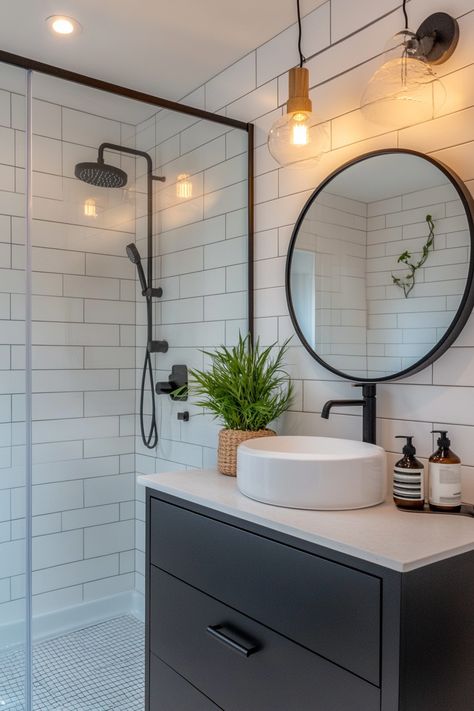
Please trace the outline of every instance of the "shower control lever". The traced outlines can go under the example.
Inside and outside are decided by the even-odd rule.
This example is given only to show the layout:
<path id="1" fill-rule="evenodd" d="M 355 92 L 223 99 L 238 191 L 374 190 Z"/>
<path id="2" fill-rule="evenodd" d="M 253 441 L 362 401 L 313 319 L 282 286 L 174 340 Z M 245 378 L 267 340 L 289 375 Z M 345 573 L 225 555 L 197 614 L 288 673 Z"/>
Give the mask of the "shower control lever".
<path id="1" fill-rule="evenodd" d="M 154 340 L 150 340 L 147 345 L 147 349 L 149 353 L 166 353 L 168 350 L 168 342 L 165 340 L 160 340 L 156 341 Z"/>
<path id="2" fill-rule="evenodd" d="M 187 390 L 181 394 L 174 394 L 175 391 L 188 385 L 188 371 L 186 365 L 173 365 L 172 369 L 167 381 L 157 382 L 156 385 L 156 394 L 166 394 L 170 395 L 171 399 L 175 401 L 185 401 L 188 399 Z"/>

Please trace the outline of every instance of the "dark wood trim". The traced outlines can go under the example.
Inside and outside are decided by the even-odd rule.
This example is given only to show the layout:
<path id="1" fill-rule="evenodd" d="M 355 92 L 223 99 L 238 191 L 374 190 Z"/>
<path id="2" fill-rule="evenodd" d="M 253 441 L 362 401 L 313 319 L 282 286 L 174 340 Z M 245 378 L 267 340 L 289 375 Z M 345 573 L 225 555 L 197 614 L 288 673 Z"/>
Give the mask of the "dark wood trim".
<path id="1" fill-rule="evenodd" d="M 126 87 L 78 73 L 5 51 L 0 49 L 0 62 L 16 66 L 28 70 L 34 71 L 61 79 L 118 95 L 151 105 L 208 120 L 235 128 L 241 129 L 248 132 L 251 124 L 190 106 Z"/>

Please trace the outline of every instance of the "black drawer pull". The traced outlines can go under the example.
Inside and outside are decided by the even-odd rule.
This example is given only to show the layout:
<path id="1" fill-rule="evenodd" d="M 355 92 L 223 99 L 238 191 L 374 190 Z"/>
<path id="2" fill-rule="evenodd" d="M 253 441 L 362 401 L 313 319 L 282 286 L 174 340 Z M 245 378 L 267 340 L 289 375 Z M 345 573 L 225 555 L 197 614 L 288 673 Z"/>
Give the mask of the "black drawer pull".
<path id="1" fill-rule="evenodd" d="M 226 625 L 222 624 L 220 625 L 212 625 L 207 627 L 208 634 L 235 651 L 246 657 L 249 657 L 260 649 L 256 643 L 243 636 L 236 630 Z"/>

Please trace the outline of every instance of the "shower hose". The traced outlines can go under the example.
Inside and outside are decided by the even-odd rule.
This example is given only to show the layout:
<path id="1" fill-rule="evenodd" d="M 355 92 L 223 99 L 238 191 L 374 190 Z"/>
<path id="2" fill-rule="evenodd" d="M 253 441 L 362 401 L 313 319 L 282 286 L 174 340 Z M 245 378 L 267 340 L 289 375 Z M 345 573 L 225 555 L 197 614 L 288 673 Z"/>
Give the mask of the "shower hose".
<path id="1" fill-rule="evenodd" d="M 149 449 L 154 449 L 158 443 L 158 428 L 156 411 L 155 392 L 151 355 L 147 346 L 143 367 L 141 383 L 140 406 L 140 427 L 143 444 Z M 148 433 L 146 432 L 144 418 L 144 401 L 147 376 L 149 380 L 152 410 L 151 415 L 151 421 Z M 152 304 L 151 297 L 147 297 L 146 301 L 147 305 L 147 318 L 148 332 L 151 333 L 152 311 Z"/>

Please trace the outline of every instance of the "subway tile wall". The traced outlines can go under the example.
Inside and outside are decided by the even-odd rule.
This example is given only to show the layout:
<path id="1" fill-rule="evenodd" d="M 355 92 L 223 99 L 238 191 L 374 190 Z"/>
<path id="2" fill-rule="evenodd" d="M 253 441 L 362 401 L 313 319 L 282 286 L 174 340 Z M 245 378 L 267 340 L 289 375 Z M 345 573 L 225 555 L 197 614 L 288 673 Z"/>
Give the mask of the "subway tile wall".
<path id="1" fill-rule="evenodd" d="M 151 153 L 158 173 L 166 176 L 166 182 L 156 185 L 154 223 L 154 260 L 156 285 L 163 287 L 163 296 L 154 307 L 154 337 L 169 341 L 169 352 L 154 356 L 155 380 L 167 381 L 173 363 L 202 368 L 206 358 L 202 350 L 235 343 L 239 332 L 244 334 L 248 331 L 247 308 L 247 132 L 190 117 L 176 117 L 163 110 L 137 127 L 136 143 L 138 147 Z M 147 450 L 142 443 L 136 422 L 136 473 L 142 473 L 214 466 L 219 425 L 190 402 L 172 402 L 167 395 L 157 396 L 160 437 L 156 450 Z M 144 490 L 138 486 L 136 524 L 136 587 L 141 593 L 144 588 Z M 144 300 L 138 294 L 136 321 L 137 391 L 140 383 L 146 337 Z M 179 178 L 185 174 L 192 193 L 187 199 L 178 195 Z M 143 224 L 137 223 L 137 243 L 142 253 L 146 253 Z M 177 413 L 184 410 L 190 411 L 190 422 L 177 421 Z"/>
<path id="2" fill-rule="evenodd" d="M 434 120 L 389 132 L 363 119 L 358 108 L 362 91 L 378 63 L 387 40 L 404 25 L 399 1 L 349 3 L 345 0 L 330 0 L 306 16 L 303 26 L 303 45 L 306 56 L 319 53 L 306 65 L 310 68 L 314 109 L 330 125 L 332 147 L 314 170 L 280 169 L 268 152 L 266 137 L 271 124 L 281 115 L 287 96 L 287 70 L 298 62 L 294 25 L 184 97 L 184 101 L 256 124 L 256 231 L 255 240 L 256 262 L 256 331 L 263 343 L 280 342 L 293 335 L 288 367 L 296 383 L 296 397 L 292 410 L 278 424 L 281 432 L 361 438 L 360 413 L 356 410 L 336 410 L 326 422 L 319 415 L 326 399 L 352 396 L 352 383 L 337 378 L 315 362 L 299 344 L 290 323 L 284 291 L 284 265 L 291 232 L 300 211 L 314 188 L 334 169 L 355 156 L 378 148 L 403 147 L 425 152 L 449 165 L 473 191 L 474 187 L 473 81 L 474 73 L 474 9 L 471 0 L 409 1 L 410 25 L 415 29 L 426 16 L 436 11 L 447 11 L 459 19 L 460 43 L 450 60 L 436 69 L 447 90 L 447 100 Z M 474 382 L 474 321 L 472 317 L 456 343 L 436 364 L 401 382 L 379 385 L 378 441 L 388 450 L 390 465 L 399 457 L 394 435 L 414 433 L 419 453 L 425 460 L 435 448 L 430 430 L 442 426 L 450 430 L 454 448 L 463 459 L 463 486 L 465 499 L 474 501 L 474 452 L 472 441 Z M 176 448 L 182 455 L 160 461 L 160 467 L 202 466 L 210 460 L 201 456 L 215 445 L 215 431 L 200 432 L 195 441 L 199 444 L 206 435 L 209 449 Z M 182 423 L 176 442 L 186 427 L 196 427 Z M 174 334 L 180 333 L 183 325 L 176 325 Z"/>
<path id="3" fill-rule="evenodd" d="M 100 141 L 134 142 L 135 126 L 38 99 L 33 100 L 33 302 L 33 615 L 37 616 L 134 589 L 135 271 L 125 255 L 125 245 L 135 238 L 135 202 L 133 193 L 106 191 L 81 184 L 74 176 L 74 164 L 80 160 L 94 160 Z M 24 340 L 25 301 L 24 296 L 24 187 L 25 102 L 23 73 L 2 66 L 0 98 L 0 342 L 0 625 L 20 623 L 24 616 L 25 457 Z M 135 174 L 134 160 L 110 156 L 127 170 L 133 186 Z M 97 217 L 84 215 L 84 200 L 95 199 Z"/>

